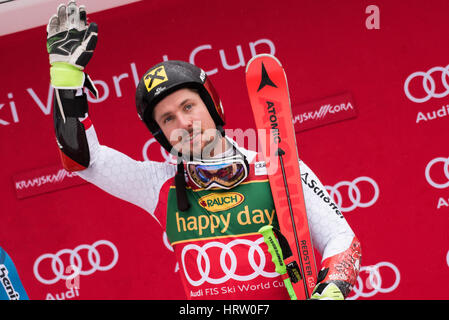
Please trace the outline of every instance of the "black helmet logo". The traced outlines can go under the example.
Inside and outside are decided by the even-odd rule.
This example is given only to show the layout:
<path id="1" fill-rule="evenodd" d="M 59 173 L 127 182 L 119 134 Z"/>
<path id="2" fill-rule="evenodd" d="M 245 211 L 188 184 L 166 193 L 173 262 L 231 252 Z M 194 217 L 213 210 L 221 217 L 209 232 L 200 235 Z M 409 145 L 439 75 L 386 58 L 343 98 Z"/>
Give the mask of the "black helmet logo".
<path id="1" fill-rule="evenodd" d="M 160 66 L 150 71 L 144 76 L 144 82 L 146 87 L 149 93 L 153 88 L 154 88 L 160 84 L 165 82 L 169 80 L 168 79 L 164 66 Z"/>

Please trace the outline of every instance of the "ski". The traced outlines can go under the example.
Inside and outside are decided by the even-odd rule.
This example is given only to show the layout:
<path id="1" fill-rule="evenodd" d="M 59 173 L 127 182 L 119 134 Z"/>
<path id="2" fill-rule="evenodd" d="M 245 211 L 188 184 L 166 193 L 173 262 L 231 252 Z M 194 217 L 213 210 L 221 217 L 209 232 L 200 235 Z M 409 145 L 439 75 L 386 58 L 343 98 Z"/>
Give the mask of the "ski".
<path id="1" fill-rule="evenodd" d="M 250 101 L 258 133 L 259 142 L 266 165 L 276 211 L 279 222 L 280 230 L 286 238 L 293 252 L 293 258 L 299 265 L 300 281 L 292 276 L 292 284 L 298 299 L 309 299 L 316 284 L 317 274 L 316 266 L 305 206 L 300 174 L 298 154 L 286 76 L 283 67 L 276 57 L 266 54 L 261 54 L 253 57 L 246 66 L 246 83 Z M 284 261 L 287 266 L 290 262 Z"/>

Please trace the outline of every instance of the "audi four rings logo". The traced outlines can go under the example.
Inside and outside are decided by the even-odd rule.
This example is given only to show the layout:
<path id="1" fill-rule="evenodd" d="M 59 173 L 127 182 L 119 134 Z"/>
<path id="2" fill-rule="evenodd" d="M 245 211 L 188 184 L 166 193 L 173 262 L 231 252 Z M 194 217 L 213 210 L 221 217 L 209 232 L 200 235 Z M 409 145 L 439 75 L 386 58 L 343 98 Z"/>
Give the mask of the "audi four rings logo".
<path id="1" fill-rule="evenodd" d="M 448 158 L 442 157 L 437 157 L 430 161 L 427 165 L 425 169 L 425 176 L 428 183 L 435 188 L 439 189 L 443 189 L 449 187 L 449 156 Z M 437 165 L 442 163 L 443 169 L 442 171 L 447 181 L 445 182 L 439 181 L 435 181 L 434 176 L 432 177 L 430 172 L 434 165 Z"/>
<path id="2" fill-rule="evenodd" d="M 34 275 L 41 283 L 49 285 L 53 284 L 61 280 L 73 279 L 74 275 L 72 274 L 68 275 L 64 275 L 64 270 L 70 266 L 75 266 L 73 269 L 78 270 L 80 275 L 89 275 L 97 271 L 106 271 L 112 269 L 116 264 L 118 260 L 118 251 L 115 245 L 111 242 L 107 240 L 100 240 L 91 245 L 80 245 L 73 249 L 62 249 L 55 254 L 47 253 L 38 257 L 35 262 L 33 268 Z M 112 250 L 113 256 L 112 260 L 109 264 L 102 265 L 100 253 L 97 248 L 101 246 L 105 246 Z M 41 263 L 48 258 L 51 262 L 51 278 L 44 278 L 41 274 Z M 66 254 L 69 254 L 69 264 L 65 269 L 61 256 Z M 82 250 L 87 250 L 87 261 L 83 261 L 83 260 L 79 253 Z"/>
<path id="3" fill-rule="evenodd" d="M 368 298 L 373 296 L 379 293 L 388 293 L 394 291 L 398 286 L 400 282 L 400 273 L 397 267 L 393 264 L 389 262 L 380 262 L 373 266 L 366 266 L 360 268 L 359 276 L 357 279 L 357 285 L 353 287 L 352 292 L 355 294 L 347 298 L 349 300 L 354 300 L 360 297 Z M 394 274 L 394 282 L 388 287 L 384 282 L 385 276 L 386 278 L 385 271 L 390 268 Z M 365 286 L 361 276 L 364 272 L 368 275 L 365 281 Z"/>
<path id="4" fill-rule="evenodd" d="M 379 187 L 375 181 L 371 178 L 366 176 L 362 176 L 357 178 L 352 181 L 342 181 L 338 183 L 333 186 L 324 186 L 336 203 L 340 208 L 342 212 L 349 212 L 353 210 L 358 207 L 366 208 L 371 206 L 377 201 L 380 192 Z M 362 201 L 362 193 L 359 187 L 363 182 L 369 184 L 374 191 L 372 197 L 368 196 L 369 200 L 367 201 Z M 345 186 L 348 187 L 347 194 L 349 199 L 350 205 L 343 208 L 344 203 L 342 193 L 340 192 Z M 367 197 L 363 197 L 364 199 Z"/>
<path id="5" fill-rule="evenodd" d="M 160 151 L 165 163 L 170 164 L 177 164 L 177 161 L 175 157 L 169 153 L 162 147 L 157 143 L 156 144 L 160 147 Z M 157 142 L 158 141 L 154 138 L 150 138 L 144 145 L 142 151 L 143 158 L 147 161 L 153 160 L 148 157 L 148 150 L 153 143 Z"/>
<path id="6" fill-rule="evenodd" d="M 445 67 L 436 66 L 430 69 L 426 72 L 418 71 L 413 73 L 408 76 L 404 84 L 404 91 L 407 97 L 412 101 L 418 103 L 422 103 L 427 101 L 431 98 L 441 98 L 447 96 L 449 93 L 449 85 L 446 79 L 449 75 L 449 65 Z M 410 93 L 410 85 L 411 81 L 416 78 L 422 78 L 422 88 L 425 92 L 426 95 L 422 96 L 417 95 Z M 437 84 L 439 84 L 444 87 L 444 91 L 437 92 Z M 441 77 L 434 78 L 432 75 L 437 72 L 441 72 Z"/>
<path id="7" fill-rule="evenodd" d="M 186 277 L 189 283 L 194 286 L 199 286 L 206 282 L 213 284 L 220 284 L 232 279 L 240 281 L 249 281 L 261 275 L 270 278 L 274 278 L 280 275 L 276 272 L 269 272 L 265 270 L 266 264 L 266 257 L 264 252 L 260 246 L 264 241 L 263 236 L 255 241 L 244 239 L 236 239 L 226 244 L 219 242 L 210 242 L 201 247 L 195 244 L 186 245 L 183 249 L 181 255 L 181 260 Z M 248 260 L 254 272 L 244 275 L 240 275 L 236 273 L 237 265 L 237 258 L 233 249 L 237 245 L 243 245 L 248 247 Z M 185 258 L 186 254 L 193 254 L 197 253 L 196 265 L 197 269 L 196 273 L 200 275 L 199 279 L 192 277 L 192 264 L 186 269 Z M 219 264 L 211 265 L 211 261 L 207 250 L 211 248 L 221 249 L 220 255 Z M 211 271 L 211 267 L 219 267 L 224 275 L 221 277 L 213 278 L 210 274 L 217 274 L 216 270 Z M 225 262 L 228 256 L 231 264 L 229 268 Z M 259 257 L 259 261 L 257 264 L 255 257 L 256 251 Z"/>

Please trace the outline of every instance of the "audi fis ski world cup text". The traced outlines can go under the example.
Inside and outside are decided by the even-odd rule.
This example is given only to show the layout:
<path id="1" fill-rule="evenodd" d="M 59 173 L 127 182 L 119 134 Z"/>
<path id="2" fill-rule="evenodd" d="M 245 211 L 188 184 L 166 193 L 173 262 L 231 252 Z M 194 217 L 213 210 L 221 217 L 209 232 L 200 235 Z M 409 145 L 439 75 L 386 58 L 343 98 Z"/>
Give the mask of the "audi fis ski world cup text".
<path id="1" fill-rule="evenodd" d="M 208 76 L 216 74 L 221 70 L 229 71 L 244 67 L 248 59 L 261 52 L 268 52 L 273 55 L 276 51 L 274 42 L 266 38 L 262 38 L 255 41 L 249 41 L 247 46 L 249 53 L 246 60 L 242 45 L 235 45 L 238 57 L 238 62 L 234 64 L 229 64 L 226 57 L 232 49 L 222 49 L 216 50 L 212 45 L 208 44 L 200 45 L 194 48 L 188 55 L 188 61 L 193 64 L 201 66 L 201 62 L 198 54 L 201 53 L 201 56 L 209 55 L 210 59 L 218 59 L 216 64 L 221 66 L 221 68 L 217 67 L 205 71 Z M 54 88 L 49 84 L 46 100 L 41 98 L 31 86 L 25 89 L 26 94 L 20 93 L 20 103 L 16 103 L 17 93 L 6 90 L 6 95 L 7 101 L 3 100 L 4 96 L 0 94 L 0 128 L 14 124 L 19 124 L 21 120 L 20 114 L 30 105 L 29 98 L 35 103 L 45 116 L 50 115 L 52 106 Z M 135 61 L 129 64 L 130 72 L 126 72 L 112 76 L 112 85 L 116 98 L 120 98 L 124 95 L 121 88 L 129 88 L 129 85 L 123 86 L 122 82 L 131 77 L 136 88 L 140 79 Z M 96 98 L 86 89 L 87 98 L 89 103 L 100 103 L 106 101 L 111 95 L 111 87 L 106 81 L 99 79 L 92 79 L 99 92 L 99 96 Z M 165 53 L 162 57 L 164 61 L 168 61 L 169 57 Z M 132 93 L 127 91 L 127 96 L 134 96 L 134 91 Z"/>

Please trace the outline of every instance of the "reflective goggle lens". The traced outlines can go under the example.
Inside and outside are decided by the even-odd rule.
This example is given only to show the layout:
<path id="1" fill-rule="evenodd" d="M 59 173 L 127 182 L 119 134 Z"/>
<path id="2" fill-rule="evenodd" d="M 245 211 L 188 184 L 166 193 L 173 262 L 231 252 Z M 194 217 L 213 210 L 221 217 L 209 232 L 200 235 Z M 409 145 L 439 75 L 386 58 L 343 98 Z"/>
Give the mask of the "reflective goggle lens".
<path id="1" fill-rule="evenodd" d="M 196 185 L 202 188 L 210 188 L 215 186 L 219 187 L 230 188 L 235 186 L 246 178 L 247 174 L 247 168 L 243 161 L 238 161 L 232 163 L 212 164 L 192 163 L 188 163 L 187 167 L 189 176 Z"/>

